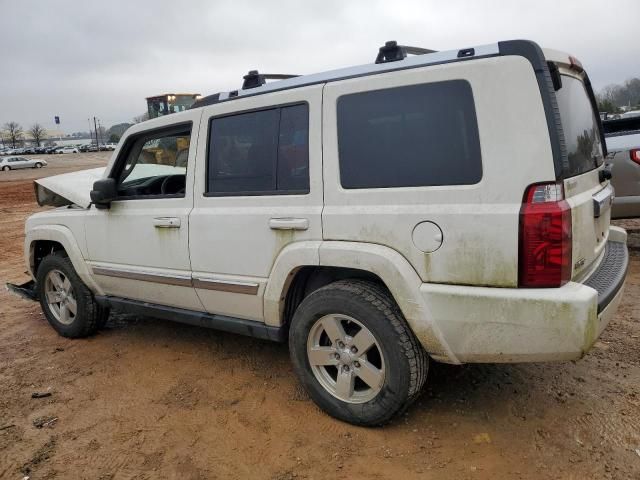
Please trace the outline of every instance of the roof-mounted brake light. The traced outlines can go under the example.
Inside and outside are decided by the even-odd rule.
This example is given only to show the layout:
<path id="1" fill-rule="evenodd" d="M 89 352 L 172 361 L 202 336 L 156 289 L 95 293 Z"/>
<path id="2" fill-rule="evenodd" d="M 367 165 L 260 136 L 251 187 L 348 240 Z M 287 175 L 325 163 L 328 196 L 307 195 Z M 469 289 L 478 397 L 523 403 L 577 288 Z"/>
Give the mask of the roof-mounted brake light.
<path id="1" fill-rule="evenodd" d="M 570 68 L 578 72 L 582 72 L 585 70 L 584 69 L 581 63 L 578 59 L 573 56 L 569 56 Z"/>

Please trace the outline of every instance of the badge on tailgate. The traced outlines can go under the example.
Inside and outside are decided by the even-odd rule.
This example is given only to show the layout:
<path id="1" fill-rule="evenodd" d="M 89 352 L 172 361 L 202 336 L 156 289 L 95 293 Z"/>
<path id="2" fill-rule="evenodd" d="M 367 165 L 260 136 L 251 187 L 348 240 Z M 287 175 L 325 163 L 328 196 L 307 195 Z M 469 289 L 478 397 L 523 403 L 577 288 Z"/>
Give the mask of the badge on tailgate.
<path id="1" fill-rule="evenodd" d="M 598 218 L 610 208 L 613 201 L 614 195 L 613 189 L 609 184 L 607 186 L 592 196 L 593 200 L 594 212 L 594 217 Z"/>

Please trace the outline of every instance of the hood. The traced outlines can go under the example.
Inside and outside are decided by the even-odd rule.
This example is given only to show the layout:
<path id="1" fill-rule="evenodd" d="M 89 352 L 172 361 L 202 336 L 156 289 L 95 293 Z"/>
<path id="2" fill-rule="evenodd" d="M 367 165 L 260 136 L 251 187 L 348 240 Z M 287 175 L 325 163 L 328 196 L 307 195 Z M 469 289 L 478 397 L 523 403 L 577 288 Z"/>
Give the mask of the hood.
<path id="1" fill-rule="evenodd" d="M 101 167 L 48 177 L 36 180 L 34 183 L 37 202 L 41 206 L 53 206 L 57 207 L 74 204 L 87 209 L 91 203 L 90 194 L 94 182 L 102 178 L 105 168 Z"/>

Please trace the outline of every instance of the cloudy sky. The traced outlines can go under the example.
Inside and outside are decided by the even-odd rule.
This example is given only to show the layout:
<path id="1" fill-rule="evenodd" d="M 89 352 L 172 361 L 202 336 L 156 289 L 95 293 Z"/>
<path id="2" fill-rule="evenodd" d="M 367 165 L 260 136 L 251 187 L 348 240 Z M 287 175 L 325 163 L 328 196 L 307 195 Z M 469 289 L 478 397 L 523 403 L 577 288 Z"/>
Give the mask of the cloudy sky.
<path id="1" fill-rule="evenodd" d="M 60 115 L 65 132 L 88 130 L 87 118 L 97 115 L 105 126 L 125 121 L 146 111 L 145 97 L 166 92 L 195 92 L 205 94 L 237 88 L 247 70 L 303 74 L 373 61 L 378 47 L 387 40 L 439 50 L 456 49 L 508 39 L 527 38 L 546 46 L 571 52 L 581 60 L 589 72 L 596 89 L 640 75 L 640 48 L 638 24 L 640 17 L 640 0 L 520 0 L 374 1 L 324 0 L 320 1 L 176 0 L 133 1 L 0 0 L 0 125 L 13 119 L 26 127 L 37 121 L 51 129 L 54 115 Z"/>

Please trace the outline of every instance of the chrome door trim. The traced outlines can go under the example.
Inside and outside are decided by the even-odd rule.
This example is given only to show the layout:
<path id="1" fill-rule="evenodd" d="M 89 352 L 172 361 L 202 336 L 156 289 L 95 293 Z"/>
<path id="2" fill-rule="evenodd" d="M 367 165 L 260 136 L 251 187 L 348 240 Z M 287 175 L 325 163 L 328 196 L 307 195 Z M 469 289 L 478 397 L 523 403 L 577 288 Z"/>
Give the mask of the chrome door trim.
<path id="1" fill-rule="evenodd" d="M 257 295 L 259 288 L 259 284 L 254 282 L 229 281 L 218 279 L 211 279 L 193 278 L 185 276 L 175 276 L 152 273 L 138 272 L 93 266 L 92 269 L 94 275 L 105 276 L 171 285 L 197 288 L 208 290 L 214 290 L 226 292 L 253 295 Z"/>
<path id="2" fill-rule="evenodd" d="M 130 271 L 124 270 L 120 270 L 102 267 L 92 267 L 93 273 L 96 275 L 114 277 L 135 280 L 158 283 L 177 286 L 192 287 L 192 282 L 190 277 L 184 276 L 173 276 Z"/>
<path id="3" fill-rule="evenodd" d="M 229 281 L 217 279 L 215 280 L 211 280 L 199 278 L 193 278 L 193 284 L 194 288 L 210 290 L 215 290 L 233 293 L 252 295 L 257 295 L 259 287 L 258 283 L 251 282 Z"/>

